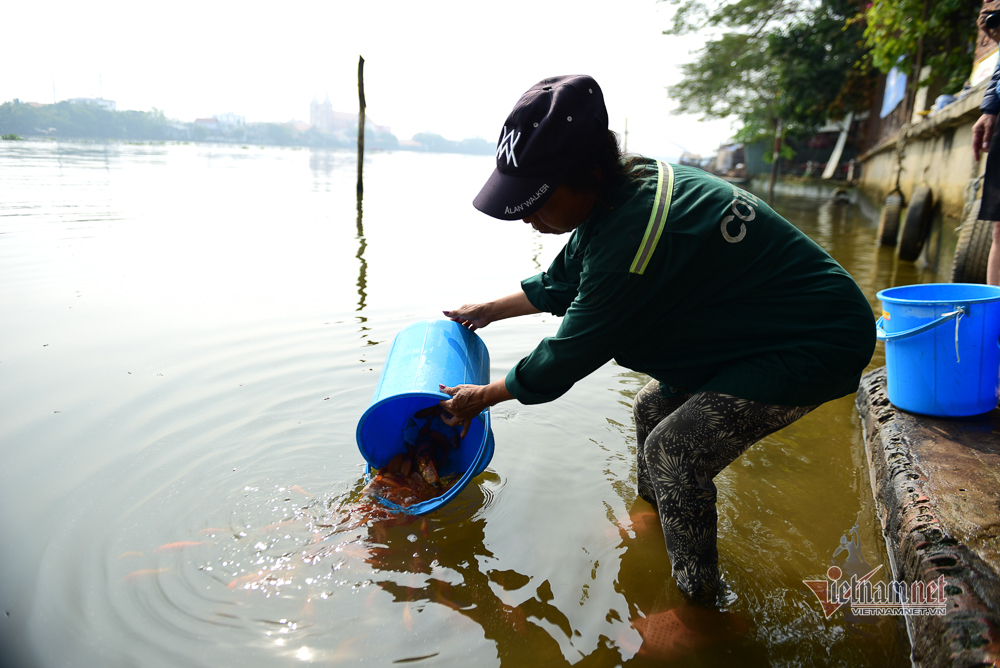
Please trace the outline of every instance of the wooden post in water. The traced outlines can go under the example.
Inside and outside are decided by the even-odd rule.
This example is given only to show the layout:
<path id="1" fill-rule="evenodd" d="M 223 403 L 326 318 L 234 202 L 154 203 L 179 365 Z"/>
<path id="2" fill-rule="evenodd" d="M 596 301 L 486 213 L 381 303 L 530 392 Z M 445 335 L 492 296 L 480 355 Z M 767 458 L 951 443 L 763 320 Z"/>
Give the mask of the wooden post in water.
<path id="1" fill-rule="evenodd" d="M 783 124 L 782 119 L 778 118 L 776 124 L 776 132 L 771 173 L 768 191 L 768 203 L 770 206 L 773 202 L 774 190 L 776 180 L 778 163 L 780 155 L 781 141 L 781 137 L 783 129 Z"/>
<path id="2" fill-rule="evenodd" d="M 363 167 L 364 145 L 365 111 L 366 105 L 364 92 L 363 71 L 364 61 L 363 57 L 359 56 L 358 73 L 359 115 L 358 148 L 357 171 L 357 193 L 360 198 L 363 192 L 363 182 L 362 175 Z"/>

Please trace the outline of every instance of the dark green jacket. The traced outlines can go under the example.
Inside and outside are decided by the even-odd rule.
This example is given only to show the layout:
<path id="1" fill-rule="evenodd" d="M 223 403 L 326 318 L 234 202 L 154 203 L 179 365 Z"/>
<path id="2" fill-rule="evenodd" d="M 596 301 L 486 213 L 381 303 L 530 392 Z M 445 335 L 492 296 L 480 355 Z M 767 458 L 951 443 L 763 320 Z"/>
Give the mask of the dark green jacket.
<path id="1" fill-rule="evenodd" d="M 756 197 L 696 168 L 674 165 L 670 207 L 663 231 L 643 273 L 630 273 L 649 223 L 657 186 L 657 162 L 647 159 L 571 235 L 565 247 L 546 272 L 521 282 L 524 292 L 535 308 L 564 317 L 556 335 L 545 339 L 507 374 L 506 387 L 521 403 L 530 404 L 552 401 L 610 359 L 661 381 L 664 394 L 711 390 L 770 404 L 797 406 L 814 405 L 855 392 L 875 345 L 875 326 L 871 306 L 851 276 L 814 242 Z"/>

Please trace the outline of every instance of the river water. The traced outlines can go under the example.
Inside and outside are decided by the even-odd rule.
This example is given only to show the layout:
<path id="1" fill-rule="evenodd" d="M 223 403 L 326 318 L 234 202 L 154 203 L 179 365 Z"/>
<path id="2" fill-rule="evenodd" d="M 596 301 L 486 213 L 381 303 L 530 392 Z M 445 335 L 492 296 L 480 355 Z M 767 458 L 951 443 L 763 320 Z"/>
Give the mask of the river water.
<path id="1" fill-rule="evenodd" d="M 420 663 L 429 666 L 655 666 L 631 621 L 681 606 L 658 525 L 636 493 L 631 399 L 647 378 L 610 363 L 551 405 L 525 407 L 511 401 L 493 409 L 496 453 L 487 471 L 445 509 L 413 522 L 356 521 L 364 465 L 353 436 L 358 419 L 368 404 L 393 336 L 405 326 L 461 304 L 506 295 L 548 263 L 564 241 L 477 214 L 470 201 L 492 168 L 491 157 L 379 152 L 366 157 L 363 211 L 355 198 L 355 160 L 351 153 L 237 146 L 1 142 L 0 147 L 0 569 L 0 654 L 11 666 L 262 666 Z M 830 565 L 888 565 L 870 494 L 853 397 L 831 402 L 753 448 L 719 476 L 720 553 L 726 577 L 737 594 L 730 613 L 741 622 L 736 636 L 672 654 L 678 665 L 907 665 L 908 641 L 898 618 L 865 621 L 840 611 L 827 619 L 803 579 L 822 579 Z M 871 298 L 884 286 L 938 280 L 935 265 L 901 265 L 873 245 L 875 223 L 857 207 L 785 197 L 775 207 L 839 259 Z M 538 315 L 494 324 L 480 332 L 490 351 L 492 378 L 500 377 L 559 323 L 554 316 Z"/>

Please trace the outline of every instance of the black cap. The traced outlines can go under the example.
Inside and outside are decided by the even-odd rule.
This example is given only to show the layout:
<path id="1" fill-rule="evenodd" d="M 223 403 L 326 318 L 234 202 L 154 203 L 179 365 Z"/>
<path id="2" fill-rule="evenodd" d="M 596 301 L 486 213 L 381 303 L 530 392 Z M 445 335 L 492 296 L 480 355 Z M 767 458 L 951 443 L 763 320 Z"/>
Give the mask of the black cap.
<path id="1" fill-rule="evenodd" d="M 487 215 L 504 220 L 523 219 L 541 208 L 568 172 L 599 149 L 608 130 L 608 116 L 601 89 L 593 78 L 585 75 L 570 75 L 543 79 L 523 94 L 506 120 L 498 141 L 495 170 L 473 202 L 476 208 Z"/>

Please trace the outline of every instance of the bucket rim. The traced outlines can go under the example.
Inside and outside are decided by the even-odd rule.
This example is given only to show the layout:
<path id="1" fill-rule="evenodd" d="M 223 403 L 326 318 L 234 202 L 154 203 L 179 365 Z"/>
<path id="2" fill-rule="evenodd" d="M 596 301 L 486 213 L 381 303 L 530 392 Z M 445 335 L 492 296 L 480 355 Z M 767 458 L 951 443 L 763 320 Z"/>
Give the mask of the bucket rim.
<path id="1" fill-rule="evenodd" d="M 440 399 L 444 400 L 451 399 L 450 395 L 440 392 L 413 391 L 411 392 L 404 392 L 385 397 L 369 405 L 362 415 L 358 422 L 356 429 L 356 443 L 363 458 L 368 462 L 368 459 L 362 446 L 362 438 L 361 436 L 362 428 L 370 414 L 376 409 L 385 403 L 399 399 L 412 398 Z"/>
<path id="2" fill-rule="evenodd" d="M 876 293 L 876 298 L 883 302 L 898 304 L 917 305 L 962 304 L 986 303 L 1000 300 L 1000 286 L 992 286 L 976 283 L 928 283 L 924 284 L 913 284 L 883 289 Z M 928 288 L 938 288 L 946 286 L 956 286 L 982 288 L 995 294 L 981 297 L 965 298 L 953 298 L 911 299 L 895 297 L 888 293 L 898 290 L 927 287 Z"/>

